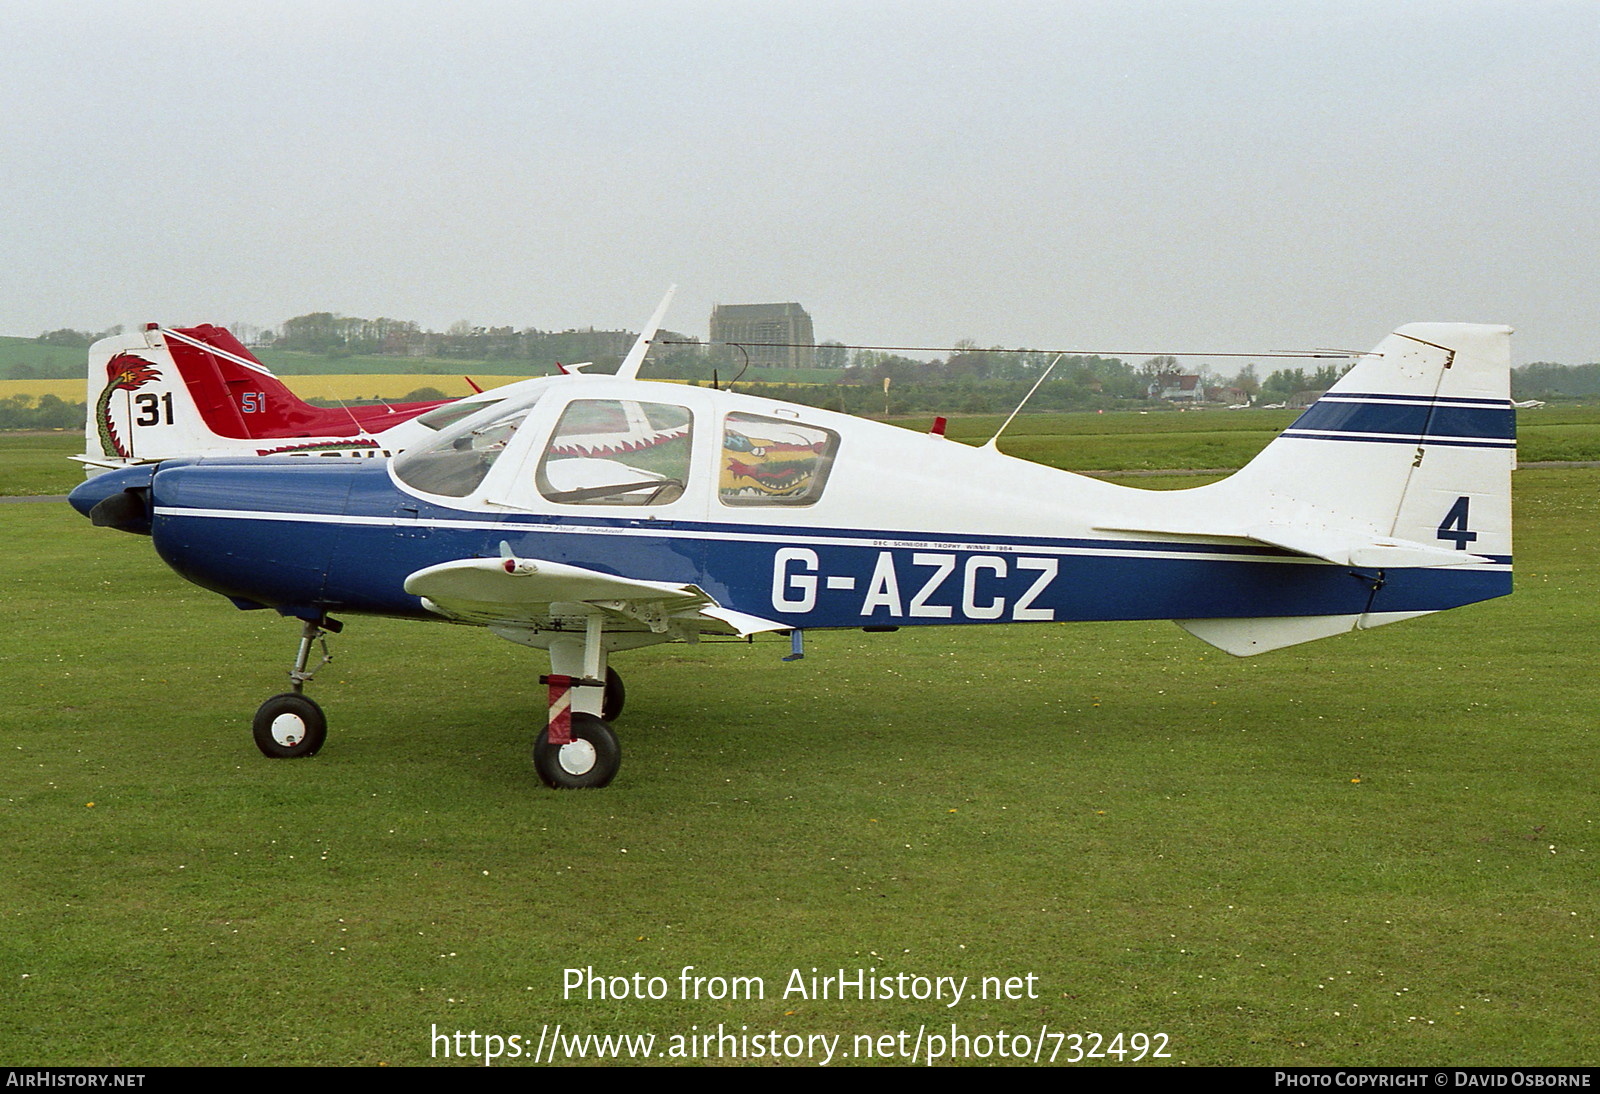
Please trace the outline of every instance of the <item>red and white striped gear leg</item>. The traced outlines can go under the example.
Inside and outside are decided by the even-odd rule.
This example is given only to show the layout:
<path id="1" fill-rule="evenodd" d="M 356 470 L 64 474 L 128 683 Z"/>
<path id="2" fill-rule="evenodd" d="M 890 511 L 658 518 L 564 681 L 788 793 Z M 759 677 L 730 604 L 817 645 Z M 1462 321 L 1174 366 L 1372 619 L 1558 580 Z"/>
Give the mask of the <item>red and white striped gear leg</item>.
<path id="1" fill-rule="evenodd" d="M 566 745 L 572 741 L 571 731 L 572 677 L 565 675 L 551 674 L 545 677 L 548 687 L 548 727 L 547 740 L 549 744 L 556 746 Z"/>

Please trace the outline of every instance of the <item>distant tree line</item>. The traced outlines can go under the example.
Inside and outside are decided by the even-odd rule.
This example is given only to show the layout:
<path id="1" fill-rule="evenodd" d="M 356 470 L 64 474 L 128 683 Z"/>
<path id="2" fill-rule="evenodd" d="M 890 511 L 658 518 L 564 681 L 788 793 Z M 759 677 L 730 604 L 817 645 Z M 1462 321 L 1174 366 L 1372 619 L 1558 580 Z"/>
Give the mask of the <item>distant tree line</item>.
<path id="1" fill-rule="evenodd" d="M 48 353 L 30 360 L 8 362 L 0 371 L 4 378 L 19 380 L 42 379 L 65 379 L 80 378 L 84 375 L 85 361 L 83 352 L 59 354 Z M 122 333 L 123 328 L 118 325 L 101 332 L 89 332 L 66 328 L 44 332 L 32 340 L 37 344 L 54 348 L 82 351 L 99 339 Z"/>
<path id="2" fill-rule="evenodd" d="M 49 393 L 36 400 L 31 396 L 21 395 L 0 398 L 0 430 L 84 429 L 86 415 L 86 404 L 81 402 L 68 402 Z"/>
<path id="3" fill-rule="evenodd" d="M 1517 400 L 1532 399 L 1554 400 L 1591 398 L 1600 395 L 1600 363 L 1570 366 L 1544 362 L 1536 362 L 1513 370 L 1512 391 Z"/>
<path id="4" fill-rule="evenodd" d="M 45 332 L 34 340 L 40 344 L 73 348 L 86 348 L 98 340 L 123 333 L 123 327 L 119 324 L 102 331 L 94 333 L 67 328 Z"/>
<path id="5" fill-rule="evenodd" d="M 531 372 L 553 369 L 554 365 L 589 362 L 613 368 L 626 353 L 636 337 L 632 332 L 587 329 L 547 332 L 535 328 L 481 327 L 460 320 L 443 332 L 427 331 L 415 322 L 381 317 L 371 320 L 318 311 L 287 320 L 274 338 L 269 330 L 258 335 L 258 342 L 278 348 L 339 358 L 353 356 L 427 357 L 473 361 L 527 361 Z"/>
<path id="6" fill-rule="evenodd" d="M 286 320 L 277 331 L 237 322 L 231 328 L 249 343 L 338 359 L 359 356 L 514 362 L 533 375 L 554 371 L 556 366 L 592 362 L 600 373 L 615 368 L 635 340 L 633 331 L 586 328 L 556 332 L 454 323 L 444 332 L 427 331 L 414 321 L 382 317 L 369 319 L 315 311 Z M 1039 351 L 1013 352 L 961 342 L 944 358 L 924 362 L 888 351 L 856 349 L 825 340 L 816 349 L 817 371 L 834 373 L 838 379 L 820 390 L 779 387 L 792 400 L 883 414 L 885 380 L 889 380 L 888 411 L 940 408 L 961 412 L 994 412 L 1014 407 L 1013 386 L 1034 382 L 1053 356 Z M 1184 369 L 1176 357 L 1153 357 L 1137 365 L 1115 358 L 1076 356 L 1062 359 L 1030 404 L 1030 409 L 1077 409 L 1143 402 Z M 1261 380 L 1253 363 L 1226 377 L 1198 368 L 1202 384 L 1217 402 L 1288 403 L 1329 388 L 1349 365 L 1334 363 L 1311 369 L 1277 369 Z M 747 362 L 738 347 L 703 344 L 690 336 L 663 330 L 645 375 L 723 384 L 741 375 Z M 1514 398 L 1581 399 L 1600 396 L 1600 363 L 1575 366 L 1538 362 L 1513 370 Z M 3 373 L 10 379 L 76 378 L 84 372 L 80 354 L 9 363 Z M 123 330 L 116 325 L 99 333 L 66 328 L 41 333 L 35 343 L 75 351 Z M 26 408 L 31 415 L 45 413 L 42 406 Z"/>

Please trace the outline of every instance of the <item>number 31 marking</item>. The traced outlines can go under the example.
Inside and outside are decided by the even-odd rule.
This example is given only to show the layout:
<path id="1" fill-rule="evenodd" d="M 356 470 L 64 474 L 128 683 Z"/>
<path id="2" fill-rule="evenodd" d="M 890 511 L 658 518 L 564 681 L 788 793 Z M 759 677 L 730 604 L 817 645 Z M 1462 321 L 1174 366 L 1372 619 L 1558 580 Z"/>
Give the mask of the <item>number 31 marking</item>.
<path id="1" fill-rule="evenodd" d="M 161 396 L 151 393 L 142 393 L 135 396 L 134 400 L 139 412 L 134 424 L 141 427 L 173 424 L 172 394 L 169 392 Z"/>

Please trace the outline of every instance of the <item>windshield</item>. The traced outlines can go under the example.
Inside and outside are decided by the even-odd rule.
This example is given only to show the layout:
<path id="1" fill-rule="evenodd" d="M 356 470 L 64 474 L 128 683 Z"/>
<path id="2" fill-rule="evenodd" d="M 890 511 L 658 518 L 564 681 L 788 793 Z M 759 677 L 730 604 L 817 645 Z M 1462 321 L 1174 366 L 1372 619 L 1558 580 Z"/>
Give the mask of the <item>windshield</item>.
<path id="1" fill-rule="evenodd" d="M 498 404 L 504 400 L 496 399 L 473 402 L 464 399 L 444 405 L 420 415 L 414 420 L 419 424 L 435 430 L 440 430 L 470 415 Z"/>
<path id="2" fill-rule="evenodd" d="M 437 438 L 401 454 L 392 461 L 393 472 L 401 482 L 415 490 L 448 497 L 466 497 L 478 487 L 511 440 L 517 429 L 538 402 L 541 392 L 524 399 L 506 400 L 511 406 L 496 402 L 444 429 Z"/>

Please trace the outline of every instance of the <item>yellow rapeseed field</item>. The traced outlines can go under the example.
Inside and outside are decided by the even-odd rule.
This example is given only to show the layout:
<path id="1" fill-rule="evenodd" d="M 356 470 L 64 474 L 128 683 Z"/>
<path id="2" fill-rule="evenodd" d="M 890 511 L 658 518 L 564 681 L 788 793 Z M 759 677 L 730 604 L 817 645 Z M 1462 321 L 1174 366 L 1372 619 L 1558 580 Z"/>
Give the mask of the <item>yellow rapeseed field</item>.
<path id="1" fill-rule="evenodd" d="M 343 375 L 309 375 L 281 377 L 284 383 L 300 397 L 354 400 L 373 398 L 395 400 L 423 387 L 433 387 L 451 398 L 471 394 L 471 389 L 461 374 L 347 374 Z M 36 400 L 47 394 L 69 401 L 84 402 L 86 392 L 85 381 L 78 379 L 0 381 L 0 400 L 24 394 Z M 485 389 L 501 386 L 526 377 L 510 376 L 474 376 L 474 380 Z"/>

